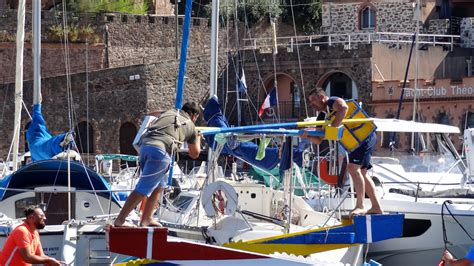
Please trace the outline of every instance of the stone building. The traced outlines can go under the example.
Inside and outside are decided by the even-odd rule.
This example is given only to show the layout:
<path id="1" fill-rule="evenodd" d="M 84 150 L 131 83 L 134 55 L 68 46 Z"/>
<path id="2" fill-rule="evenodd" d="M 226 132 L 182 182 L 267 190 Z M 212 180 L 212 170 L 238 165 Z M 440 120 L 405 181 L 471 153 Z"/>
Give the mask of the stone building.
<path id="1" fill-rule="evenodd" d="M 174 17 L 150 15 L 143 16 L 119 14 L 85 14 L 74 18 L 76 25 L 91 25 L 97 38 L 94 43 L 86 43 L 81 40 L 68 44 L 68 60 L 64 60 L 65 56 L 64 45 L 52 37 L 50 29 L 57 21 L 54 13 L 45 10 L 42 14 L 42 77 L 43 115 L 52 134 L 72 130 L 76 131 L 78 147 L 81 152 L 92 156 L 98 153 L 119 153 L 136 154 L 131 144 L 144 115 L 151 112 L 167 110 L 175 105 L 175 86 L 179 63 L 175 56 L 179 50 L 181 39 L 176 43 L 174 27 L 175 23 Z M 210 27 L 207 19 L 192 19 L 190 32 L 184 99 L 201 102 L 208 97 L 210 62 Z M 0 154 L 5 160 L 12 141 L 14 106 L 15 45 L 14 38 L 0 41 L 0 59 L 3 63 L 0 67 L 1 94 L 0 99 L 2 103 Z M 27 150 L 24 133 L 30 119 L 27 110 L 31 113 L 32 97 L 32 70 L 31 45 L 27 42 L 25 46 L 23 97 L 25 109 L 22 113 L 22 135 L 20 139 L 21 153 Z M 3 10 L 4 17 L 0 17 L 0 32 L 7 34 L 16 32 L 16 10 Z M 25 27 L 27 32 L 31 30 L 31 14 L 28 12 Z M 225 66 L 225 52 L 221 61 L 220 73 Z M 184 19 L 180 17 L 178 22 L 181 26 Z M 72 98 L 68 106 L 68 95 Z"/>
<path id="2" fill-rule="evenodd" d="M 242 124 L 263 122 L 257 117 L 257 110 L 267 94 L 275 86 L 278 90 L 280 106 L 272 112 L 267 111 L 262 118 L 266 122 L 296 120 L 313 115 L 311 108 L 306 105 L 307 92 L 315 87 L 323 87 L 331 95 L 358 99 L 372 116 L 391 117 L 395 115 L 409 54 L 412 36 L 417 29 L 414 19 L 416 10 L 413 0 L 324 0 L 321 35 L 295 37 L 292 26 L 277 22 L 277 49 L 273 49 L 272 28 L 268 24 L 250 29 L 243 27 L 235 34 L 235 29 L 220 28 L 220 48 L 218 93 L 227 115 L 235 125 L 239 120 L 235 89 L 238 80 L 245 72 L 248 95 L 242 93 L 238 98 L 246 98 L 247 102 L 241 102 L 240 119 Z M 57 22 L 56 14 L 44 11 L 42 15 L 42 36 L 43 112 L 52 133 L 74 130 L 78 132 L 79 150 L 92 155 L 99 153 L 134 153 L 131 143 L 143 116 L 151 111 L 165 110 L 173 106 L 178 63 L 176 57 L 180 42 L 176 42 L 174 16 L 107 14 L 73 16 L 68 19 L 80 27 L 90 25 L 94 30 L 94 42 L 77 41 L 69 45 L 69 60 L 65 62 L 63 46 L 50 31 Z M 474 39 L 473 10 L 464 0 L 432 1 L 421 1 L 418 46 L 413 56 L 408 74 L 409 87 L 426 88 L 426 92 L 419 102 L 419 117 L 428 122 L 444 122 L 461 127 L 464 121 L 474 124 L 473 98 L 472 62 Z M 1 99 L 3 110 L 0 119 L 0 154 L 5 159 L 10 146 L 12 135 L 15 47 L 12 36 L 16 31 L 16 10 L 3 10 L 0 19 L 0 61 L 6 62 L 0 66 Z M 204 19 L 193 19 L 189 47 L 185 99 L 203 103 L 208 96 L 209 81 L 210 31 L 209 22 Z M 31 46 L 26 44 L 24 96 L 25 106 L 31 107 Z M 401 118 L 411 119 L 412 99 L 407 91 Z M 22 125 L 23 130 L 29 120 L 27 112 L 23 112 Z M 72 106 L 67 104 L 68 90 L 73 98 Z M 26 29 L 31 29 L 31 17 L 27 15 Z M 22 136 L 22 151 L 27 150 Z M 183 21 L 180 16 L 177 24 L 182 25 Z"/>
<path id="3" fill-rule="evenodd" d="M 354 98 L 363 103 L 371 116 L 382 117 L 395 117 L 414 33 L 419 32 L 408 73 L 408 88 L 413 90 L 417 79 L 417 95 L 421 93 L 422 97 L 417 104 L 417 121 L 448 123 L 461 128 L 474 127 L 474 101 L 472 61 L 474 54 L 473 27 L 474 7 L 466 1 L 451 1 L 420 0 L 419 14 L 416 0 L 324 0 L 322 6 L 322 35 L 295 37 L 278 37 L 278 54 L 274 55 L 268 51 L 269 38 L 253 38 L 246 40 L 245 74 L 250 87 L 258 89 L 251 92 L 252 96 L 262 102 L 269 91 L 277 84 L 279 101 L 278 116 L 283 119 L 301 119 L 311 114 L 311 108 L 307 109 L 304 102 L 305 95 L 314 87 L 323 87 L 329 94 L 348 98 Z M 410 92 L 406 92 L 407 96 L 403 101 L 401 119 L 412 119 L 413 101 Z M 275 120 L 274 109 L 262 117 L 266 120 Z M 434 90 L 446 92 L 436 97 L 431 97 Z M 402 137 L 400 145 L 406 147 L 408 140 Z M 261 47 L 254 56 L 252 48 Z M 255 111 L 251 110 L 254 122 L 256 118 Z M 459 139 L 454 140 L 460 149 Z"/>

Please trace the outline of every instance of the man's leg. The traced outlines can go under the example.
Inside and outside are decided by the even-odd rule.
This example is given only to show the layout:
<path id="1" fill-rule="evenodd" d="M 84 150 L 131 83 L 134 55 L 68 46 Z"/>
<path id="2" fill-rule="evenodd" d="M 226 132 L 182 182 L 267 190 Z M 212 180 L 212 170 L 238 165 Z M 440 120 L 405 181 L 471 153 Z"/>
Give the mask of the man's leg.
<path id="1" fill-rule="evenodd" d="M 154 220 L 153 216 L 156 209 L 159 203 L 160 198 L 162 193 L 164 189 L 163 187 L 157 187 L 152 193 L 148 199 L 145 205 L 144 212 L 143 210 L 140 226 L 156 226 L 161 227 L 162 225 L 158 222 Z"/>
<path id="2" fill-rule="evenodd" d="M 383 212 L 382 208 L 381 207 L 380 202 L 375 189 L 375 185 L 372 179 L 368 176 L 367 171 L 368 173 L 367 169 L 363 168 L 361 171 L 365 184 L 365 190 L 367 194 L 370 199 L 372 204 L 371 208 L 367 211 L 367 214 L 382 214 Z"/>
<path id="3" fill-rule="evenodd" d="M 127 217 L 130 213 L 142 200 L 145 196 L 135 191 L 133 191 L 129 196 L 126 201 L 123 207 L 114 223 L 114 226 L 133 226 L 132 224 L 126 223 L 126 219 Z"/>
<path id="4" fill-rule="evenodd" d="M 363 215 L 366 211 L 364 205 L 365 192 L 365 188 L 364 179 L 361 172 L 361 166 L 353 163 L 349 163 L 348 166 L 348 171 L 352 178 L 356 194 L 357 199 L 356 200 L 356 205 L 354 209 L 350 214 L 350 216 L 362 214 Z"/>

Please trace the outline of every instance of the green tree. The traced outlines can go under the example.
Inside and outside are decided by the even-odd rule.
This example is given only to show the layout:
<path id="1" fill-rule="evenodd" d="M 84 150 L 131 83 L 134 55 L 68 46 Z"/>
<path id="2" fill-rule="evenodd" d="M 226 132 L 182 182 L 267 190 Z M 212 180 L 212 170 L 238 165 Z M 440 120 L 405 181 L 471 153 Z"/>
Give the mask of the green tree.
<path id="1" fill-rule="evenodd" d="M 103 12 L 117 12 L 133 14 L 146 14 L 148 8 L 147 4 L 143 1 L 129 0 L 73 0 L 69 2 L 69 7 L 72 11 L 81 13 L 84 12 L 90 12 L 94 13 Z"/>
<path id="2" fill-rule="evenodd" d="M 284 0 L 285 3 L 283 7 L 282 19 L 285 24 L 293 25 L 293 13 L 294 15 L 294 22 L 298 30 L 306 34 L 316 34 L 320 33 L 320 28 L 322 23 L 321 18 L 322 11 L 321 0 Z"/>

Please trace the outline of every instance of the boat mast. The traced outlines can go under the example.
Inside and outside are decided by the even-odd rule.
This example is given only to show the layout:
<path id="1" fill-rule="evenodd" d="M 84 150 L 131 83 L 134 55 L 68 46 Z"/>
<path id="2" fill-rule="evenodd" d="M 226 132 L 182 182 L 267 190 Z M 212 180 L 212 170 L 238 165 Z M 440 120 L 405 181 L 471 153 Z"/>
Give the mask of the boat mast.
<path id="1" fill-rule="evenodd" d="M 33 93 L 33 105 L 37 104 L 41 104 L 41 67 L 40 69 L 41 61 L 41 0 L 33 0 L 33 43 L 33 76 L 34 80 Z"/>
<path id="2" fill-rule="evenodd" d="M 417 0 L 416 4 L 415 17 L 415 33 L 416 31 L 415 38 L 415 74 L 414 83 L 413 104 L 413 108 L 412 119 L 415 123 L 416 121 L 416 114 L 417 116 L 416 107 L 416 101 L 418 90 L 418 67 L 419 59 L 418 61 L 419 53 L 419 24 L 421 20 L 420 0 Z M 415 132 L 412 132 L 411 139 L 411 150 L 414 151 L 415 149 Z"/>
<path id="3" fill-rule="evenodd" d="M 18 21 L 16 43 L 16 68 L 15 91 L 15 105 L 14 122 L 13 145 L 13 149 L 12 154 L 13 158 L 13 171 L 16 171 L 18 168 L 18 161 L 19 139 L 20 135 L 21 119 L 23 88 L 23 61 L 24 39 L 25 13 L 25 0 L 19 0 L 18 6 L 18 10 L 17 21 Z"/>
<path id="4" fill-rule="evenodd" d="M 211 51 L 210 74 L 210 84 L 209 99 L 215 95 L 217 95 L 217 79 L 218 57 L 218 46 L 219 12 L 219 0 L 212 0 L 211 27 Z M 209 179 L 210 184 L 215 181 L 215 174 L 208 171 Z M 213 148 L 209 147 L 208 152 L 208 162 L 211 162 L 212 154 L 212 149 Z"/>

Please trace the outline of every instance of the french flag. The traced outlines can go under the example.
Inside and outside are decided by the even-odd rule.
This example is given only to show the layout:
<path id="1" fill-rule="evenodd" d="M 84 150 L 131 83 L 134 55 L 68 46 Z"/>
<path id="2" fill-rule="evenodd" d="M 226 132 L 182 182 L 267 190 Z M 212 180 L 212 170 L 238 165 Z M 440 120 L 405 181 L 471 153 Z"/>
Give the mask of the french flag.
<path id="1" fill-rule="evenodd" d="M 265 109 L 275 106 L 278 104 L 278 99 L 276 87 L 275 89 L 274 87 L 266 97 L 264 101 L 259 110 L 258 115 L 260 117 L 262 116 Z"/>

